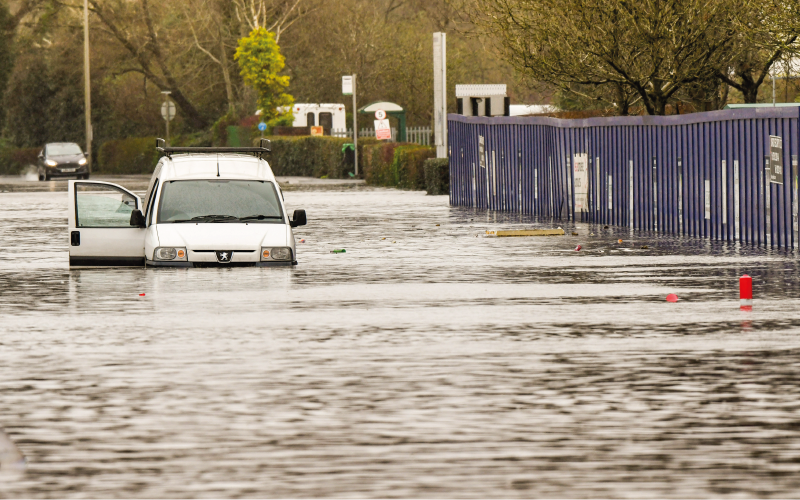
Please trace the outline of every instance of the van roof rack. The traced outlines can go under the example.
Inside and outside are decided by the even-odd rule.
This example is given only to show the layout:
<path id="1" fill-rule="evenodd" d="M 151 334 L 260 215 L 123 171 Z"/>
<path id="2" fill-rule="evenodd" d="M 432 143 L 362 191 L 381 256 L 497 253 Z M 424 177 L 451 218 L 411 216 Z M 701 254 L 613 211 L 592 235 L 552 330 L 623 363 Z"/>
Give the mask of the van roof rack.
<path id="1" fill-rule="evenodd" d="M 168 147 L 165 140 L 161 138 L 156 138 L 156 148 L 160 155 L 170 158 L 172 154 L 191 153 L 237 153 L 252 154 L 261 159 L 265 153 L 271 153 L 271 142 L 267 139 L 260 139 L 258 147 Z"/>

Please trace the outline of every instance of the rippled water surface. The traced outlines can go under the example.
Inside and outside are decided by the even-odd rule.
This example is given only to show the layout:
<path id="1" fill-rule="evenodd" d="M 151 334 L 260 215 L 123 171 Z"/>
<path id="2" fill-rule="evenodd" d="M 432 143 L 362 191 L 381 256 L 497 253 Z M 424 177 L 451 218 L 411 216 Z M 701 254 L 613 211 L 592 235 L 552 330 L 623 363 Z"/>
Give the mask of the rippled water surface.
<path id="1" fill-rule="evenodd" d="M 0 199 L 0 424 L 29 460 L 26 473 L 0 480 L 0 495 L 34 497 L 778 497 L 800 496 L 800 282 L 795 254 L 631 233 L 621 229 L 565 225 L 567 236 L 543 238 L 484 238 L 486 229 L 552 227 L 552 223 L 449 207 L 447 198 L 389 190 L 352 189 L 345 191 L 286 191 L 288 208 L 306 208 L 310 224 L 297 230 L 299 265 L 294 269 L 128 269 L 68 271 L 65 192 L 3 193 Z M 754 277 L 756 299 L 753 313 L 739 312 L 736 278 L 746 272 Z M 670 291 L 681 297 L 677 305 L 664 302 Z"/>

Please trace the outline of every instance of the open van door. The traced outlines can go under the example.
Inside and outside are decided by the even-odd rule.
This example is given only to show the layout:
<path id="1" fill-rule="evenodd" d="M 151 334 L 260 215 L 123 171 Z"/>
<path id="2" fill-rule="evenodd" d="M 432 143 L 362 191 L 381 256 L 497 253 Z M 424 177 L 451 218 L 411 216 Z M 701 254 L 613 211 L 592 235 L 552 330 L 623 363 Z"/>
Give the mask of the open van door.
<path id="1" fill-rule="evenodd" d="M 130 225 L 132 210 L 142 210 L 140 197 L 117 185 L 103 182 L 91 181 L 71 180 L 68 185 L 69 213 L 68 220 L 70 243 L 69 250 L 70 266 L 145 266 L 144 248 L 145 229 Z"/>

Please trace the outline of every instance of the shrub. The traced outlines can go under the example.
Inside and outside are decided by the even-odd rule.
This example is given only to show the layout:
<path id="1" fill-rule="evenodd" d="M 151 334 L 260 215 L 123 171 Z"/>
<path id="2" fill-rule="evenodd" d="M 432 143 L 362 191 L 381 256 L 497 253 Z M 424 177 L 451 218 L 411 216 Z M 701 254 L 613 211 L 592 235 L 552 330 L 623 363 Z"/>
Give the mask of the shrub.
<path id="1" fill-rule="evenodd" d="M 146 137 L 144 138 L 128 138 L 108 141 L 102 144 L 98 151 L 97 160 L 93 166 L 93 171 L 97 173 L 114 174 L 147 174 L 152 173 L 158 161 L 159 155 L 155 148 L 156 137 Z"/>
<path id="2" fill-rule="evenodd" d="M 272 153 L 266 157 L 276 176 L 306 176 L 334 178 L 346 178 L 349 172 L 355 171 L 352 163 L 346 162 L 343 148 L 346 143 L 352 143 L 351 139 L 326 136 L 274 136 L 269 138 L 272 144 Z M 359 163 L 363 166 L 363 153 L 365 146 L 375 142 L 369 139 L 359 139 Z M 254 144 L 258 144 L 259 139 L 254 139 Z"/>
<path id="3" fill-rule="evenodd" d="M 449 194 L 449 159 L 445 158 L 432 158 L 424 161 L 425 181 L 426 189 L 428 195 L 440 195 Z"/>
<path id="4" fill-rule="evenodd" d="M 424 164 L 425 160 L 435 155 L 435 148 L 406 143 L 382 143 L 364 147 L 364 160 L 363 164 L 364 177 L 367 183 L 372 185 L 391 186 L 407 189 L 420 190 L 425 189 Z"/>
<path id="5" fill-rule="evenodd" d="M 416 145 L 408 145 L 396 148 L 394 152 L 394 156 L 392 164 L 392 168 L 397 187 L 414 190 L 425 190 L 425 185 L 424 162 L 435 155 L 435 149 L 431 147 Z"/>
<path id="6" fill-rule="evenodd" d="M 0 175 L 20 175 L 30 166 L 36 167 L 38 159 L 38 155 L 42 148 L 9 148 L 0 150 Z"/>

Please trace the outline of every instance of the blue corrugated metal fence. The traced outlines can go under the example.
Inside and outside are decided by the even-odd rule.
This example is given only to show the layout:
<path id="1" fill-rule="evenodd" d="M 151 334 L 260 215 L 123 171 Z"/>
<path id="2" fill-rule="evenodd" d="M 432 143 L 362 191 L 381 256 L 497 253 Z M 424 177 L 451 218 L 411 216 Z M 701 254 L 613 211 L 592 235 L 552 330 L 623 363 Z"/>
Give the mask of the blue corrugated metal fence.
<path id="1" fill-rule="evenodd" d="M 781 107 L 740 109 L 664 117 L 623 117 L 562 120 L 544 117 L 467 117 L 449 114 L 450 174 L 450 203 L 454 205 L 523 213 L 560 219 L 575 219 L 652 231 L 779 247 L 798 247 L 797 203 L 798 173 L 797 163 L 800 109 Z M 573 167 L 577 155 L 588 155 L 588 205 L 585 211 L 576 212 Z M 770 136 L 782 137 L 783 165 L 783 185 L 769 182 Z"/>

